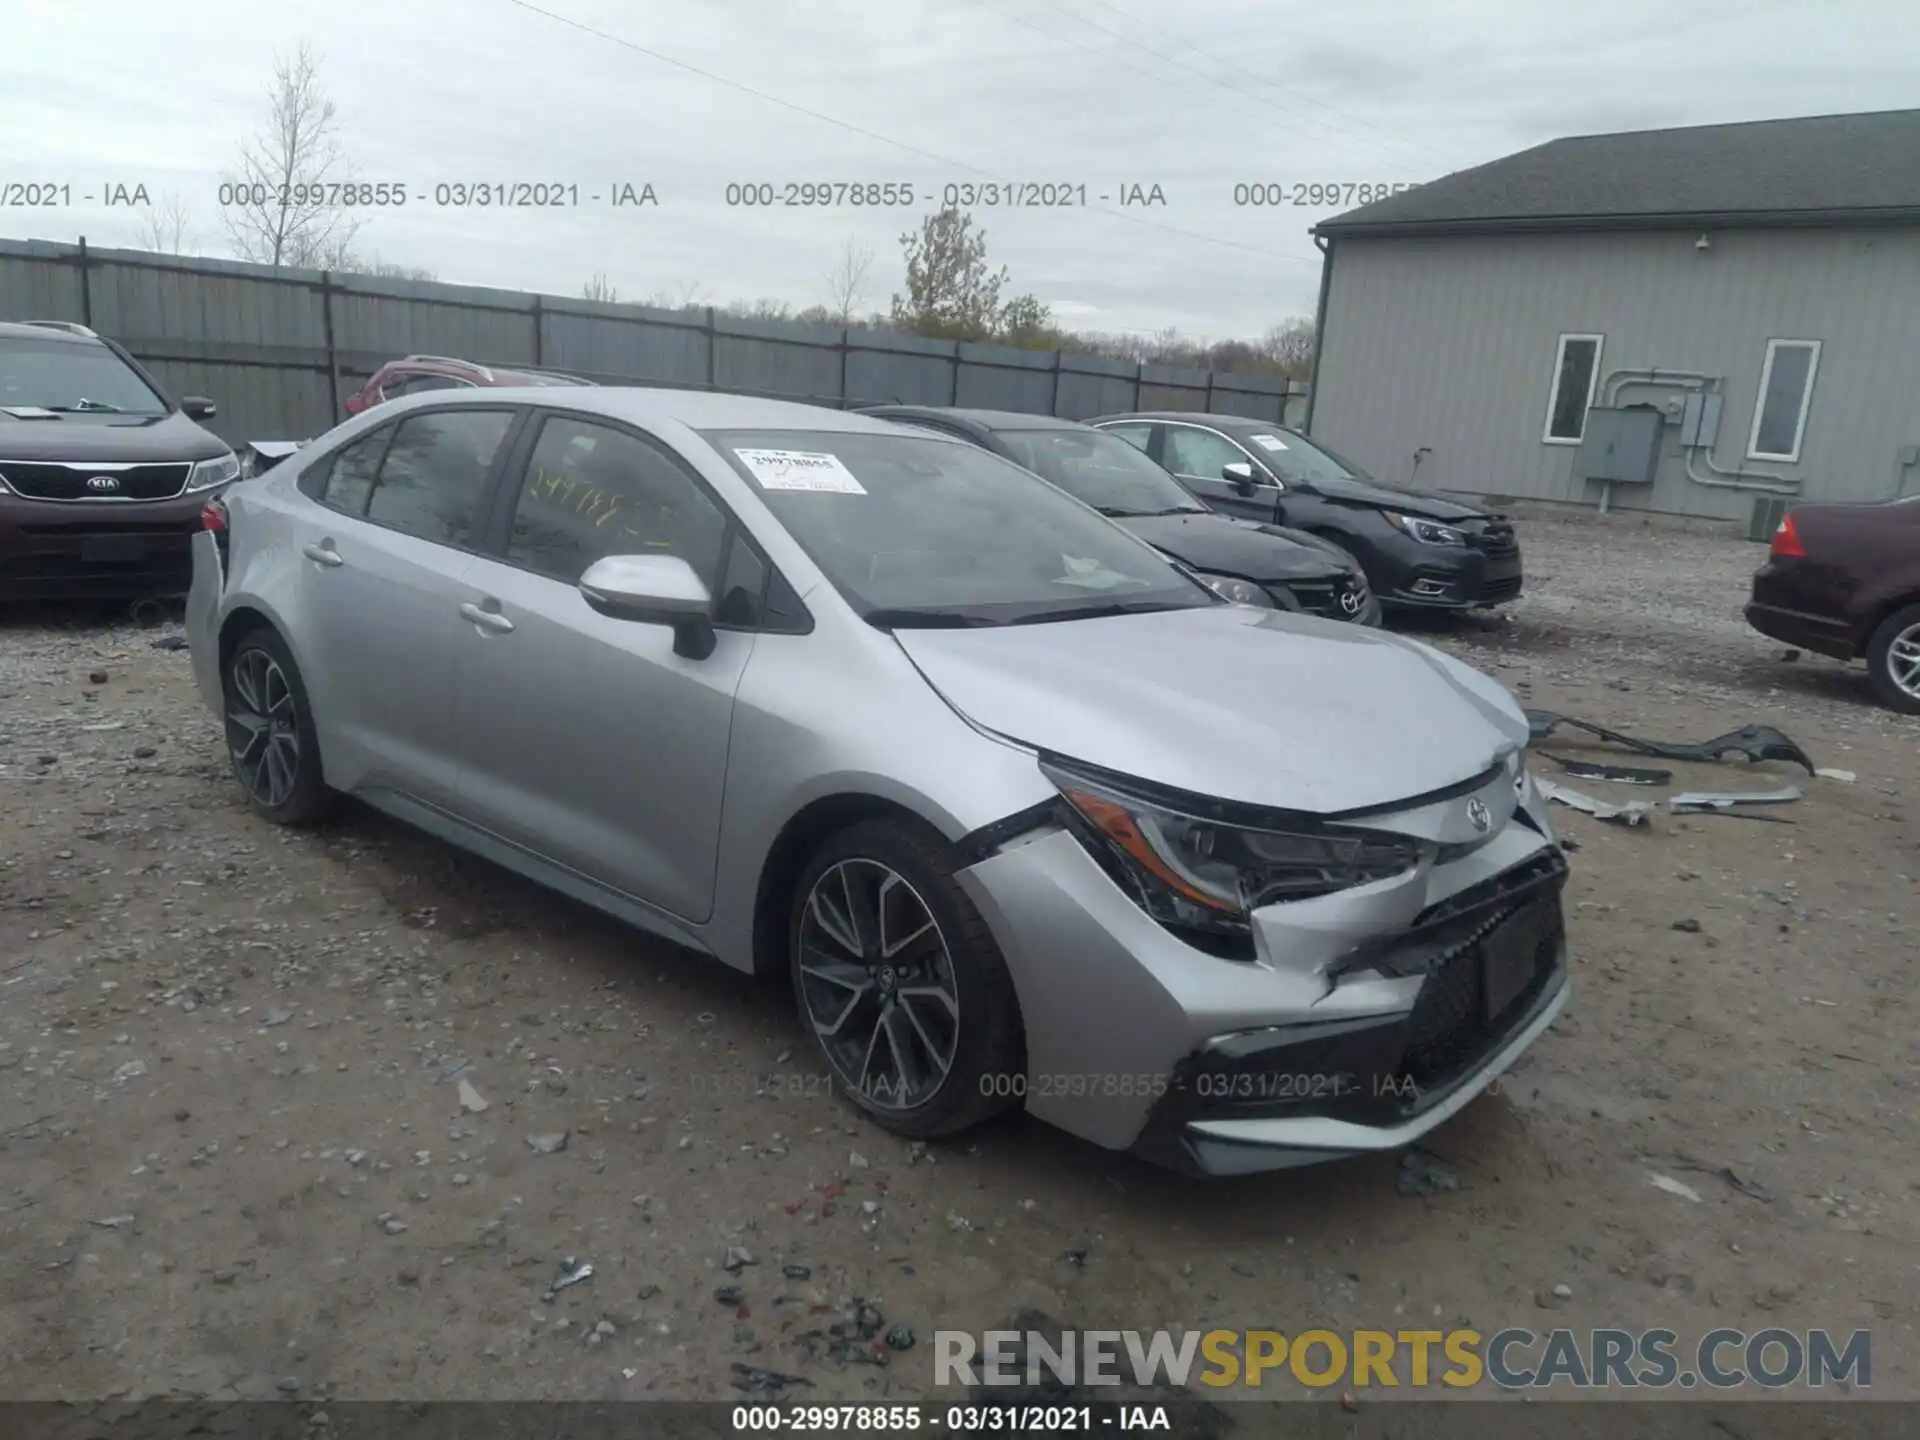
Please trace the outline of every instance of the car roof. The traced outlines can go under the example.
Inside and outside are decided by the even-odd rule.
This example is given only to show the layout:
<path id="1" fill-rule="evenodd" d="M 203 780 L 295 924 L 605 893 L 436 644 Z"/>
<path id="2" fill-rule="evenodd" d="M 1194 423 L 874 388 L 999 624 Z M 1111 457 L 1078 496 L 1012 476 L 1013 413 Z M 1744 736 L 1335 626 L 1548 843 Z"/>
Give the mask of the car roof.
<path id="1" fill-rule="evenodd" d="M 647 387 L 589 386 L 496 387 L 456 392 L 440 391 L 395 402 L 421 401 L 419 408 L 447 405 L 497 406 L 504 402 L 598 414 L 640 425 L 664 421 L 675 422 L 696 430 L 802 430 L 849 433 L 896 434 L 899 428 L 884 420 L 824 406 L 727 393 Z"/>
<path id="2" fill-rule="evenodd" d="M 902 420 L 917 418 L 936 420 L 945 418 L 958 420 L 991 431 L 1070 429 L 1090 428 L 1081 422 L 1043 414 L 974 408 L 890 404 L 865 408 L 866 413 Z"/>
<path id="3" fill-rule="evenodd" d="M 1292 432 L 1293 428 L 1278 422 L 1240 415 L 1185 411 L 1147 411 L 1119 413 L 1097 417 L 1091 424 L 1101 424 L 1126 420 L 1183 422 L 1206 425 L 1224 429 L 1255 429 L 1263 432 L 1282 431 Z"/>
<path id="4" fill-rule="evenodd" d="M 59 341 L 79 345 L 100 346 L 104 344 L 97 335 L 84 335 L 49 325 L 22 322 L 0 321 L 0 338 L 13 339 L 33 339 Z"/>

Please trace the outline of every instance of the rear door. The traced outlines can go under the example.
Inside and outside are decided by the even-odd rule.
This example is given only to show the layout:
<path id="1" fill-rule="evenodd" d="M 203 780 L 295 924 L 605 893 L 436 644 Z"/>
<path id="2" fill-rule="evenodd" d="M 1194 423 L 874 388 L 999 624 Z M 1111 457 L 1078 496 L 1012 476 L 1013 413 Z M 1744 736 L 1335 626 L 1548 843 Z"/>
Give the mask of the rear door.
<path id="1" fill-rule="evenodd" d="M 301 571 L 299 607 L 303 666 L 331 782 L 343 788 L 392 790 L 440 808 L 450 808 L 458 791 L 457 737 L 468 720 L 459 712 L 457 659 L 465 653 L 460 584 L 470 567 L 519 410 L 477 406 L 418 411 L 380 428 L 336 455 L 330 467 L 303 479 L 302 488 L 317 504 L 299 510 L 294 527 Z"/>
<path id="2" fill-rule="evenodd" d="M 551 861 L 696 924 L 710 917 L 735 692 L 754 645 L 754 615 L 736 610 L 742 594 L 762 595 L 768 571 L 717 500 L 667 445 L 640 432 L 591 417 L 548 411 L 524 444 L 504 493 L 496 553 L 463 572 L 462 668 L 477 720 L 459 739 L 465 766 L 460 810 L 475 823 Z M 589 608 L 576 587 L 588 565 L 611 554 L 665 554 L 686 558 L 716 596 L 717 648 L 699 661 L 676 654 L 671 627 L 609 618 Z"/>

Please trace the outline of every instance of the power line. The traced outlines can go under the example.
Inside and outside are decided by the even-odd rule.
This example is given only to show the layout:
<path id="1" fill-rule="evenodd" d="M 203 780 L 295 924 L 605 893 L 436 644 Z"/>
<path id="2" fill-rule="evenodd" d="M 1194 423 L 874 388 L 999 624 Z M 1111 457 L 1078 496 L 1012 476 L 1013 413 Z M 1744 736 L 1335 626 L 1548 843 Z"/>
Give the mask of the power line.
<path id="1" fill-rule="evenodd" d="M 1276 103 L 1264 94 L 1232 84 L 1220 76 L 1182 61 L 1177 54 L 1156 48 L 1140 39 L 1100 25 L 1053 0 L 1037 0 L 1077 24 L 1085 26 L 1127 45 L 1140 48 L 1207 81 L 1269 108 L 1298 122 L 1301 118 L 1296 112 Z M 1345 116 L 1353 123 L 1373 131 L 1383 140 L 1407 149 L 1420 151 L 1453 164 L 1451 158 L 1432 148 L 1379 129 L 1353 116 Z M 1334 135 L 1364 144 L 1369 143 L 1361 137 L 1317 119 L 1307 118 L 1305 123 L 1314 124 Z M 1089 0 L 1101 8 L 1118 15 L 1145 29 L 1147 24 L 1119 7 L 1102 0 Z M 1176 47 L 1212 60 L 1193 45 L 1175 41 Z M 1251 76 L 1252 72 L 1226 62 L 1213 61 Z M 1338 111 L 1322 103 L 1317 107 L 1338 116 Z"/>
<path id="2" fill-rule="evenodd" d="M 528 0 L 504 0 L 508 4 L 643 55 L 654 60 L 801 115 L 956 170 L 997 181 L 999 173 L 901 141 L 712 72 L 543 7 Z M 1183 237 L 1281 260 L 1318 266 L 1321 257 L 1294 255 L 1198 232 L 1093 204 L 1077 208 Z"/>

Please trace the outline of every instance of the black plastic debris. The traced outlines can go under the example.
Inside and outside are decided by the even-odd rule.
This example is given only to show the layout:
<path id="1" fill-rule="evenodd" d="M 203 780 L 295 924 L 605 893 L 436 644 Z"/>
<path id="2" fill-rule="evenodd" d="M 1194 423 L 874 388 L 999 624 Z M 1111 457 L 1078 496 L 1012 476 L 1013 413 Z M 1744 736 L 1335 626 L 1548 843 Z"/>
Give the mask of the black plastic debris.
<path id="1" fill-rule="evenodd" d="M 1723 763 L 1729 756 L 1740 755 L 1753 762 L 1777 760 L 1801 765 L 1810 774 L 1816 773 L 1812 760 L 1796 742 L 1773 726 L 1749 725 L 1702 742 L 1657 742 L 1636 738 L 1602 726 L 1546 710 L 1529 709 L 1525 712 L 1533 744 L 1550 737 L 1560 725 L 1566 725 L 1645 755 L 1682 762 Z"/>
<path id="2" fill-rule="evenodd" d="M 904 1323 L 896 1323 L 886 1331 L 885 1342 L 890 1350 L 903 1351 L 913 1348 L 917 1338 L 912 1328 Z"/>
<path id="3" fill-rule="evenodd" d="M 1567 758 L 1545 752 L 1538 752 L 1561 768 L 1563 772 L 1576 778 L 1630 784 L 1656 786 L 1669 784 L 1673 777 L 1669 770 L 1610 765 Z"/>
<path id="4" fill-rule="evenodd" d="M 742 1287 L 737 1285 L 725 1285 L 719 1287 L 713 1292 L 715 1301 L 724 1306 L 734 1307 L 744 1302 L 745 1295 Z"/>
<path id="5" fill-rule="evenodd" d="M 811 1267 L 803 1264 L 787 1264 L 782 1267 L 782 1274 L 786 1279 L 796 1281 L 805 1281 L 811 1278 Z"/>
<path id="6" fill-rule="evenodd" d="M 769 1398 L 777 1398 L 788 1386 L 812 1386 L 812 1381 L 804 1377 L 735 1362 L 731 1366 L 731 1385 L 738 1390 L 760 1394 Z"/>

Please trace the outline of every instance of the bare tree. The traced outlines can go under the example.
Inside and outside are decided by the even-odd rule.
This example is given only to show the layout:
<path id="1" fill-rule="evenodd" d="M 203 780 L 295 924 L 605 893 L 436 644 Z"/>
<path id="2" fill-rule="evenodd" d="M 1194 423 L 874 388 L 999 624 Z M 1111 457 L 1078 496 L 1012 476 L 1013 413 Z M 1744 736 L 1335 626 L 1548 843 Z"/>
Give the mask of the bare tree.
<path id="1" fill-rule="evenodd" d="M 684 282 L 677 288 L 663 288 L 654 292 L 644 303 L 653 308 L 671 310 L 689 310 L 699 308 L 699 296 L 703 287 L 699 281 Z"/>
<path id="2" fill-rule="evenodd" d="M 1264 358 L 1279 371 L 1295 379 L 1307 379 L 1311 373 L 1315 347 L 1314 321 L 1303 317 L 1296 317 L 1288 321 L 1271 327 L 1261 339 L 1259 348 Z"/>
<path id="3" fill-rule="evenodd" d="M 582 294 L 586 300 L 607 303 L 615 303 L 618 299 L 618 288 L 611 283 L 604 272 L 597 272 L 583 285 Z"/>
<path id="4" fill-rule="evenodd" d="M 142 229 L 142 247 L 148 251 L 166 254 L 187 254 L 191 217 L 187 202 L 176 192 L 164 192 L 146 212 Z"/>
<path id="5" fill-rule="evenodd" d="M 235 165 L 226 178 L 236 202 L 223 208 L 223 218 L 236 251 L 244 258 L 280 267 L 337 268 L 325 262 L 351 254 L 347 247 L 362 225 L 351 209 L 335 203 L 331 188 L 354 178 L 340 145 L 336 107 L 322 89 L 319 59 L 303 41 L 291 57 L 276 55 L 268 95 L 269 115 L 260 132 L 242 145 Z"/>
<path id="6" fill-rule="evenodd" d="M 844 245 L 837 261 L 825 278 L 828 300 L 827 307 L 837 323 L 844 326 L 850 324 L 866 288 L 869 273 L 875 257 L 871 248 L 850 239 Z"/>

